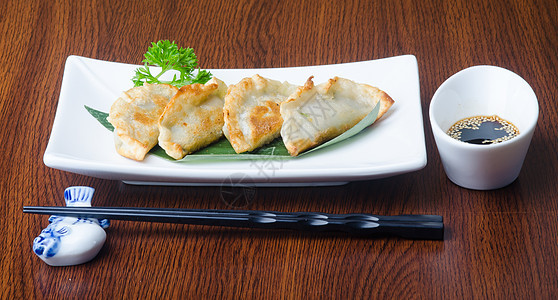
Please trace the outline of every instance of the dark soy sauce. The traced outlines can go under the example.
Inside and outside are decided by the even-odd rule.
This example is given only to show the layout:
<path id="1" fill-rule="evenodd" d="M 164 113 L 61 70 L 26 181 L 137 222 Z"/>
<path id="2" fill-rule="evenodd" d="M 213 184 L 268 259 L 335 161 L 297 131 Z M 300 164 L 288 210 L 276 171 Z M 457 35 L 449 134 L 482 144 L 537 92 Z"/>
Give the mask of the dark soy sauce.
<path id="1" fill-rule="evenodd" d="M 450 127 L 447 133 L 449 136 L 460 141 L 473 144 L 486 145 L 498 143 L 508 140 L 518 135 L 519 132 L 515 125 L 495 115 L 491 116 L 476 116 L 460 120 Z"/>

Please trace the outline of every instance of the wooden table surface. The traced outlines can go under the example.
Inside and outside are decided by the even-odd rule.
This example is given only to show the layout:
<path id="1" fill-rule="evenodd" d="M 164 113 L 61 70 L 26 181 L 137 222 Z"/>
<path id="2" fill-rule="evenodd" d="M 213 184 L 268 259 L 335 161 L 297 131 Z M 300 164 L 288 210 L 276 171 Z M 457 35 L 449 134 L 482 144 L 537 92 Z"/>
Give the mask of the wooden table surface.
<path id="1" fill-rule="evenodd" d="M 2 1 L 0 5 L 0 75 L 1 139 L 4 151 L 1 161 L 1 279 L 0 298 L 198 298 L 340 298 L 436 298 L 447 299 L 492 298 L 558 298 L 558 195 L 557 191 L 558 77 L 558 1 L 485 1 L 469 0 L 447 1 L 424 0 L 380 1 L 123 1 L 60 1 Z M 398 176 L 331 187 L 256 188 L 244 209 L 287 211 L 319 211 L 333 213 L 370 212 L 378 214 L 438 214 L 444 217 L 446 231 L 444 241 L 407 240 L 396 238 L 363 239 L 337 235 L 319 235 L 286 231 L 247 230 L 201 226 L 113 221 L 107 232 L 107 240 L 97 258 L 87 264 L 68 267 L 49 267 L 32 252 L 32 241 L 48 223 L 46 216 L 22 214 L 23 205 L 63 205 L 63 190 L 70 185 L 94 186 L 96 206 L 136 206 L 229 209 L 222 187 L 136 186 L 74 174 L 46 167 L 42 161 L 57 108 L 66 57 L 75 55 L 139 65 L 149 43 L 162 39 L 174 40 L 180 45 L 194 48 L 204 69 L 302 66 L 363 61 L 408 54 L 417 56 L 420 79 L 420 90 L 428 163 L 424 169 Z M 533 87 L 540 104 L 540 118 L 520 177 L 508 187 L 491 191 L 466 190 L 455 185 L 446 178 L 433 138 L 428 117 L 428 105 L 439 84 L 457 71 L 478 64 L 498 65 L 519 74 Z"/>

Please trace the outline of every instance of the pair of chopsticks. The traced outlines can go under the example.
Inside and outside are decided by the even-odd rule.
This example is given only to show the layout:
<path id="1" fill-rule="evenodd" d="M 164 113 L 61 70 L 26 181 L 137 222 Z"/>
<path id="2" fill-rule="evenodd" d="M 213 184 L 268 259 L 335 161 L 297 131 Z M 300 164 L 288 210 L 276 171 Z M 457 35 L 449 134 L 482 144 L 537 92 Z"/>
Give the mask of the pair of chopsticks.
<path id="1" fill-rule="evenodd" d="M 149 222 L 172 223 L 249 228 L 276 229 L 284 229 L 320 232 L 343 232 L 359 236 L 396 236 L 411 239 L 424 239 L 439 240 L 443 239 L 444 227 L 442 217 L 437 215 L 408 215 L 386 216 L 367 214 L 331 214 L 312 212 L 296 212 L 292 213 L 268 211 L 232 210 L 166 209 L 162 208 L 138 208 L 130 207 L 126 208 L 112 207 L 55 207 L 25 206 L 22 212 L 27 213 L 102 219 Z"/>

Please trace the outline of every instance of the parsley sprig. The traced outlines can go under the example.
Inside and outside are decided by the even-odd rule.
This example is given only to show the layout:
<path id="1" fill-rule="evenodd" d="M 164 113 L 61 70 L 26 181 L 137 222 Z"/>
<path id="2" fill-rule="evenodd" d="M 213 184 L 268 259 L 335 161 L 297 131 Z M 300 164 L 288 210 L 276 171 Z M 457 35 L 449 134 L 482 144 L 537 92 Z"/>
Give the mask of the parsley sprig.
<path id="1" fill-rule="evenodd" d="M 185 85 L 196 83 L 205 83 L 211 79 L 212 75 L 209 71 L 198 69 L 198 60 L 192 48 L 179 48 L 174 41 L 162 40 L 156 43 L 152 42 L 152 45 L 145 54 L 145 59 L 143 60 L 144 66 L 136 69 L 136 73 L 132 79 L 134 86 L 141 86 L 145 83 L 157 84 L 162 83 L 173 85 L 179 88 Z M 171 80 L 165 80 L 161 79 L 162 75 L 171 70 L 176 70 L 180 74 L 174 74 Z M 161 68 L 160 72 L 156 74 L 152 74 L 150 66 L 157 66 Z"/>

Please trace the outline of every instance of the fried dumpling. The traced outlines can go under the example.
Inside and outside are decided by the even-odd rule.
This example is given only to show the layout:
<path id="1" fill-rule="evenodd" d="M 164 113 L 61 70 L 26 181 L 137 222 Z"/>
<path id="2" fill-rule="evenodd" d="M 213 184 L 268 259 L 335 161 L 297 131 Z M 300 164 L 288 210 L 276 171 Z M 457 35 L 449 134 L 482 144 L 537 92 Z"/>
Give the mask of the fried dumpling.
<path id="1" fill-rule="evenodd" d="M 165 84 L 146 84 L 142 86 L 135 87 L 123 93 L 112 105 L 107 119 L 114 127 L 114 138 L 116 151 L 121 155 L 138 161 L 143 160 L 145 156 L 157 143 L 159 132 L 158 125 L 158 121 L 166 106 L 172 97 L 177 93 L 178 89 L 173 86 Z"/>
<path id="2" fill-rule="evenodd" d="M 364 84 L 357 83 L 347 79 L 336 77 L 322 84 L 315 86 L 311 76 L 303 86 L 298 88 L 296 92 L 280 105 L 280 111 L 283 121 L 281 132 L 282 139 L 287 149 L 292 156 L 296 156 L 301 152 L 319 145 L 343 133 L 358 123 L 372 111 L 377 103 L 380 102 L 379 119 L 391 107 L 394 102 L 392 98 L 384 92 L 377 88 Z"/>
<path id="3" fill-rule="evenodd" d="M 223 115 L 223 110 L 224 98 L 227 91 L 227 87 L 225 83 L 215 77 L 205 84 L 194 84 L 181 87 L 178 92 L 170 101 L 164 111 L 159 121 L 159 144 L 166 152 L 170 156 L 176 159 L 181 159 L 186 155 L 204 147 L 217 140 L 223 135 L 222 128 L 224 124 Z"/>
<path id="4" fill-rule="evenodd" d="M 223 127 L 223 132 L 237 153 L 241 153 L 254 150 L 272 141 L 279 136 L 282 124 L 282 120 L 279 109 L 279 105 L 288 98 L 288 96 L 296 90 L 296 86 L 286 82 L 282 83 L 277 81 L 264 78 L 256 74 L 250 78 L 244 78 L 239 83 L 229 86 L 225 99 L 224 110 L 224 117 L 225 123 Z"/>

